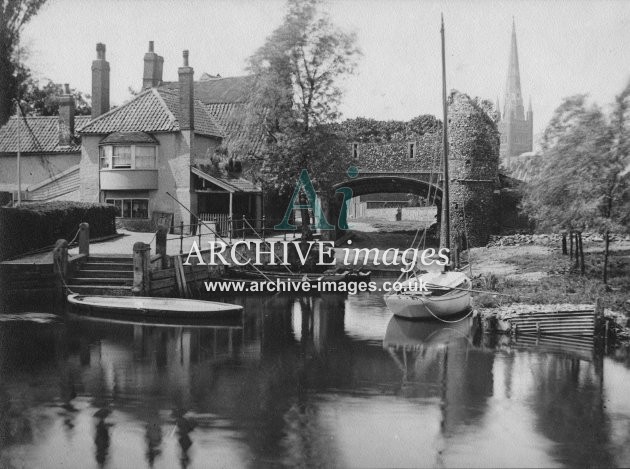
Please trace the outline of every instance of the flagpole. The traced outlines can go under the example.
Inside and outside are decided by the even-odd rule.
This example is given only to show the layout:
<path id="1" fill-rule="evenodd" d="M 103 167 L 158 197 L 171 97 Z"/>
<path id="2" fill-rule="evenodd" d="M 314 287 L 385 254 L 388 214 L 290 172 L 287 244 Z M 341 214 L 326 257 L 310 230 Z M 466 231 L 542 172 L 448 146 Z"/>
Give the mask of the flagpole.
<path id="1" fill-rule="evenodd" d="M 443 126 L 442 133 L 443 147 L 442 151 L 443 167 L 442 202 L 441 219 L 441 223 L 440 244 L 442 248 L 450 249 L 450 221 L 449 198 L 449 181 L 448 158 L 448 140 L 447 129 L 448 125 L 447 106 L 446 76 L 445 57 L 445 32 L 443 14 L 441 20 L 441 36 L 442 70 L 442 90 L 443 112 Z"/>

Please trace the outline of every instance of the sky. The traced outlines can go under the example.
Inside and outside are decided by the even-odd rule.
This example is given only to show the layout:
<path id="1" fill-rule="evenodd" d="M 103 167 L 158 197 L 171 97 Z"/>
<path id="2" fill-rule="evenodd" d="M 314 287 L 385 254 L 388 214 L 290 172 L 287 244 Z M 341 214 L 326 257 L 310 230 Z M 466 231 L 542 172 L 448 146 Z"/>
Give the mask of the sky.
<path id="1" fill-rule="evenodd" d="M 516 25 L 523 97 L 532 100 L 535 133 L 542 132 L 563 97 L 586 92 L 600 105 L 610 104 L 630 79 L 630 1 L 515 1 L 492 1 L 488 0 L 444 2 L 413 0 L 327 0 L 324 5 L 334 22 L 347 32 L 355 32 L 363 54 L 355 74 L 342 82 L 345 93 L 341 110 L 345 118 L 360 117 L 406 120 L 421 114 L 441 115 L 440 12 L 444 14 L 446 29 L 446 76 L 448 89 L 456 89 L 470 95 L 503 102 L 513 17 Z M 164 80 L 176 80 L 184 49 L 190 50 L 190 62 L 197 78 L 204 72 L 226 76 L 244 75 L 247 59 L 283 20 L 284 0 L 50 0 L 24 29 L 21 45 L 29 52 L 26 62 L 39 76 L 89 93 L 91 89 L 91 62 L 96 56 L 96 42 L 105 42 L 111 69 L 111 104 L 120 104 L 130 98 L 128 87 L 139 89 L 142 82 L 143 58 L 150 40 L 155 41 L 155 51 L 164 57 Z"/>

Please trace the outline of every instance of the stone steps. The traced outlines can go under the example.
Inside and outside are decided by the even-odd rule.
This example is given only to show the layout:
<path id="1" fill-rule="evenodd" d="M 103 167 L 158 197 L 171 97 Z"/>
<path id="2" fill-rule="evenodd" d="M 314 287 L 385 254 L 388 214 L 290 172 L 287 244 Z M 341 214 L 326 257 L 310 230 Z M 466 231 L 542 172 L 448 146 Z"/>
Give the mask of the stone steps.
<path id="1" fill-rule="evenodd" d="M 133 283 L 133 260 L 131 256 L 90 256 L 79 268 L 72 278 L 68 281 L 68 288 L 73 292 L 82 294 L 101 295 L 130 296 Z"/>

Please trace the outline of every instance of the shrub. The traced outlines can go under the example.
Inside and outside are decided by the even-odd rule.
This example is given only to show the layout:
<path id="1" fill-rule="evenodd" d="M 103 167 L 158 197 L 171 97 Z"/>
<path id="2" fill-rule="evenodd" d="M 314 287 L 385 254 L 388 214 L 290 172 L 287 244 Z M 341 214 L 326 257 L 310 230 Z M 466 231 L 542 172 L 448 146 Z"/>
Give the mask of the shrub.
<path id="1" fill-rule="evenodd" d="M 116 208 L 112 205 L 64 201 L 41 203 L 26 203 L 19 207 L 0 207 L 0 260 L 11 258 L 27 252 L 53 245 L 59 239 L 66 239 L 70 241 L 75 235 L 81 222 L 87 222 L 90 226 L 90 238 L 96 238 L 116 233 L 115 222 Z"/>

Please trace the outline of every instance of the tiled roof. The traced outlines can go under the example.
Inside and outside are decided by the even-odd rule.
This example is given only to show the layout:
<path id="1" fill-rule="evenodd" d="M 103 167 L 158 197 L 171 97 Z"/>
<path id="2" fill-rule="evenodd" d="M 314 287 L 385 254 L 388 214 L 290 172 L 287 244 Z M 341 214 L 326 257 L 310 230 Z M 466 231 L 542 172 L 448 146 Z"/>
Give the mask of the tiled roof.
<path id="1" fill-rule="evenodd" d="M 179 101 L 177 93 L 166 90 L 150 89 L 143 92 L 127 103 L 104 114 L 93 120 L 80 129 L 80 133 L 91 134 L 107 134 L 113 132 L 175 132 L 180 131 L 179 118 Z M 199 134 L 219 137 L 223 135 L 220 129 L 213 121 L 200 102 L 195 102 L 195 133 Z"/>
<path id="2" fill-rule="evenodd" d="M 195 99 L 194 114 L 194 119 L 195 133 L 212 136 L 223 137 L 224 134 L 222 130 L 214 121 L 212 117 L 208 114 L 201 101 Z M 158 93 L 165 103 L 169 110 L 178 121 L 180 117 L 179 98 L 177 92 L 165 89 L 158 89 Z"/>
<path id="3" fill-rule="evenodd" d="M 100 142 L 101 145 L 110 144 L 133 143 L 146 143 L 155 144 L 159 142 L 156 139 L 150 135 L 144 132 L 113 132 L 105 138 Z"/>
<path id="4" fill-rule="evenodd" d="M 214 78 L 195 82 L 194 87 L 195 99 L 200 101 L 219 129 L 222 135 L 228 142 L 238 139 L 243 133 L 243 122 L 238 113 L 242 111 L 254 80 L 254 76 L 240 76 L 242 77 Z M 160 87 L 160 92 L 166 90 L 177 92 L 179 88 L 179 82 L 165 82 Z M 262 131 L 260 136 L 252 145 L 248 145 L 248 150 L 255 153 L 259 150 L 263 142 Z"/>
<path id="5" fill-rule="evenodd" d="M 194 90 L 195 98 L 201 100 L 204 104 L 221 103 L 240 103 L 245 102 L 254 80 L 254 76 L 242 76 L 238 77 L 228 77 L 194 82 Z M 165 82 L 159 87 L 175 91 L 179 89 L 179 82 Z"/>
<path id="6" fill-rule="evenodd" d="M 196 167 L 191 167 L 191 172 L 196 175 L 222 188 L 228 192 L 238 192 L 257 193 L 261 192 L 261 188 L 248 180 L 240 177 L 239 178 L 215 176 L 209 174 Z"/>
<path id="7" fill-rule="evenodd" d="M 73 153 L 80 152 L 80 140 L 78 137 L 72 146 L 59 146 L 59 116 L 38 116 L 36 117 L 27 117 L 20 122 L 20 150 L 25 153 Z M 13 153 L 17 152 L 18 146 L 18 130 L 17 125 L 18 121 L 16 117 L 11 117 L 7 123 L 0 130 L 0 153 Z M 78 129 L 90 120 L 90 116 L 75 116 L 75 129 Z"/>

